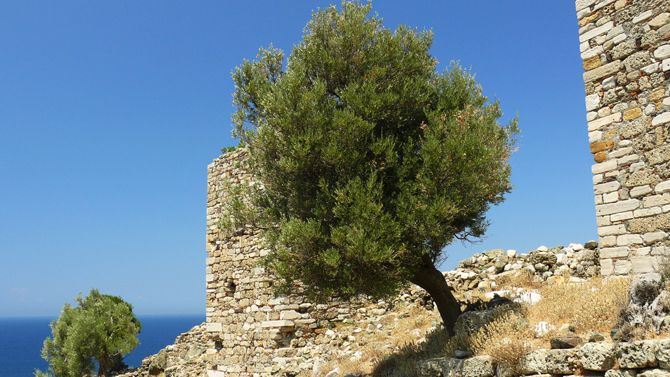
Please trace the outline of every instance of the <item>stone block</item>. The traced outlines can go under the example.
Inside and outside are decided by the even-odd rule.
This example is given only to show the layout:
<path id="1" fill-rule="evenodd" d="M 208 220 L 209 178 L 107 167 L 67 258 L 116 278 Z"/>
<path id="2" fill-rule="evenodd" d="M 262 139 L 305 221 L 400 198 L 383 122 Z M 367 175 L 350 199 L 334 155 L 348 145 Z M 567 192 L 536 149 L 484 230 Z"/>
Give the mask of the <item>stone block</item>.
<path id="1" fill-rule="evenodd" d="M 302 314 L 294 310 L 284 310 L 280 312 L 280 319 L 283 320 L 292 320 L 302 318 Z"/>
<path id="2" fill-rule="evenodd" d="M 464 360 L 462 368 L 462 377 L 491 377 L 495 374 L 495 369 L 493 364 L 493 360 L 491 356 L 476 356 Z"/>
<path id="3" fill-rule="evenodd" d="M 600 106 L 600 95 L 598 94 L 592 94 L 594 95 L 589 95 L 585 97 L 586 110 L 589 111 L 595 110 L 599 108 Z"/>
<path id="4" fill-rule="evenodd" d="M 649 185 L 645 185 L 643 186 L 638 186 L 633 188 L 629 191 L 629 195 L 633 198 L 635 198 L 646 195 L 652 192 L 653 191 Z M 669 188 L 670 190 L 670 186 L 669 184 Z"/>
<path id="5" fill-rule="evenodd" d="M 637 209 L 641 202 L 637 199 L 628 199 L 616 203 L 597 205 L 596 208 L 596 216 L 602 216 L 607 215 L 629 211 Z"/>
<path id="6" fill-rule="evenodd" d="M 612 150 L 614 145 L 614 144 L 613 140 L 603 140 L 605 141 L 601 141 L 595 142 L 590 144 L 590 149 L 591 153 L 595 153 L 606 150 Z"/>
<path id="7" fill-rule="evenodd" d="M 261 323 L 261 327 L 264 328 L 287 328 L 294 327 L 295 325 L 293 321 L 287 320 L 274 320 L 270 321 L 264 321 Z"/>
<path id="8" fill-rule="evenodd" d="M 586 61 L 595 57 L 599 57 L 600 54 L 604 53 L 603 47 L 601 46 L 596 46 L 596 47 L 589 49 L 585 50 L 581 55 L 582 60 Z"/>
<path id="9" fill-rule="evenodd" d="M 647 369 L 649 370 L 645 370 L 638 374 L 637 375 L 636 377 L 670 377 L 670 372 L 662 369 Z"/>
<path id="10" fill-rule="evenodd" d="M 638 14 L 633 18 L 632 22 L 636 24 L 636 23 L 640 23 L 645 21 L 652 17 L 653 15 L 653 10 L 648 10 Z"/>
<path id="11" fill-rule="evenodd" d="M 669 23 L 670 23 L 670 13 L 664 12 L 663 12 L 654 17 L 647 25 L 653 29 L 657 29 Z"/>
<path id="12" fill-rule="evenodd" d="M 622 112 L 616 112 L 607 116 L 593 121 L 588 123 L 588 131 L 595 131 L 603 127 L 617 122 L 621 122 L 622 118 Z"/>
<path id="13" fill-rule="evenodd" d="M 446 358 L 440 358 L 418 361 L 416 365 L 418 374 L 421 376 L 434 377 L 462 377 L 463 360 L 444 357 Z"/>
<path id="14" fill-rule="evenodd" d="M 584 73 L 583 78 L 585 83 L 591 82 L 599 79 L 616 73 L 620 71 L 621 67 L 621 61 L 617 60 L 607 64 Z"/>
<path id="15" fill-rule="evenodd" d="M 653 62 L 649 52 L 645 50 L 639 51 L 631 55 L 624 59 L 623 64 L 625 67 L 627 72 L 632 72 L 641 68 Z"/>
<path id="16" fill-rule="evenodd" d="M 588 7 L 589 7 L 595 3 L 595 0 L 576 0 L 575 4 L 576 6 L 576 11 L 580 11 Z"/>
<path id="17" fill-rule="evenodd" d="M 651 207 L 649 208 L 644 208 L 633 211 L 633 214 L 635 218 L 647 217 L 657 215 L 663 212 L 661 207 Z"/>
<path id="18" fill-rule="evenodd" d="M 632 269 L 633 273 L 638 274 L 652 272 L 656 271 L 656 257 L 652 256 L 634 256 L 630 258 L 630 260 L 632 265 Z"/>
<path id="19" fill-rule="evenodd" d="M 634 218 L 634 216 L 633 211 L 629 211 L 625 212 L 614 214 L 610 216 L 611 221 L 615 222 L 628 220 Z"/>
<path id="20" fill-rule="evenodd" d="M 618 165 L 616 160 L 608 160 L 610 161 L 605 161 L 592 166 L 592 170 L 591 168 L 593 174 L 599 174 L 611 171 L 616 169 Z"/>
<path id="21" fill-rule="evenodd" d="M 213 323 L 209 322 L 211 323 L 206 323 L 206 331 L 209 332 L 222 332 L 222 323 Z"/>
<path id="22" fill-rule="evenodd" d="M 574 349 L 551 349 L 553 350 L 548 350 L 546 358 L 547 372 L 553 374 L 560 374 L 564 375 L 573 373 L 581 368 L 579 353 Z"/>
<path id="23" fill-rule="evenodd" d="M 548 373 L 547 360 L 547 354 L 548 350 L 544 349 L 537 349 L 530 352 L 523 357 L 519 364 L 519 368 L 522 373 L 527 375 L 540 374 L 544 374 Z"/>
<path id="24" fill-rule="evenodd" d="M 656 358 L 659 363 L 659 367 L 665 369 L 670 369 L 670 339 L 663 339 L 659 340 L 656 346 Z"/>
<path id="25" fill-rule="evenodd" d="M 654 231 L 656 232 L 651 232 L 645 233 L 643 237 L 645 244 L 651 245 L 652 244 L 656 242 L 662 241 L 668 238 L 668 234 L 662 231 Z"/>
<path id="26" fill-rule="evenodd" d="M 664 89 L 660 89 L 655 91 L 649 95 L 649 100 L 652 102 L 657 102 L 665 97 L 665 91 Z"/>
<path id="27" fill-rule="evenodd" d="M 614 271 L 614 267 L 613 260 L 611 259 L 602 259 L 600 260 L 601 268 L 601 275 L 606 276 L 612 275 Z"/>
<path id="28" fill-rule="evenodd" d="M 602 64 L 599 56 L 595 56 L 587 60 L 583 63 L 583 69 L 586 71 L 590 71 L 597 68 L 602 66 Z"/>
<path id="29" fill-rule="evenodd" d="M 652 126 L 656 126 L 670 122 L 670 112 L 665 112 L 656 116 L 652 119 Z"/>
<path id="30" fill-rule="evenodd" d="M 632 263 L 628 260 L 617 260 L 614 264 L 614 274 L 617 275 L 624 275 L 629 274 L 632 269 Z"/>
<path id="31" fill-rule="evenodd" d="M 617 246 L 621 246 L 636 245 L 643 244 L 644 242 L 641 236 L 636 234 L 625 234 L 617 237 Z"/>
<path id="32" fill-rule="evenodd" d="M 617 235 L 621 235 L 626 233 L 627 231 L 624 225 L 623 224 L 619 224 L 617 225 L 612 225 L 598 228 L 598 232 L 599 236 Z"/>
<path id="33" fill-rule="evenodd" d="M 581 364 L 584 369 L 598 371 L 606 371 L 613 368 L 616 363 L 616 359 L 618 354 L 618 348 L 616 344 L 608 343 L 585 343 L 579 349 L 579 355 Z"/>
<path id="34" fill-rule="evenodd" d="M 667 58 L 670 57 L 670 45 L 665 45 L 658 47 L 654 52 L 654 57 L 659 60 L 662 60 Z"/>
<path id="35" fill-rule="evenodd" d="M 630 253 L 630 248 L 628 247 L 614 247 L 610 248 L 604 248 L 600 250 L 600 258 L 603 259 L 616 258 L 627 257 Z"/>
<path id="36" fill-rule="evenodd" d="M 641 116 L 642 116 L 642 109 L 640 108 L 634 108 L 624 112 L 623 117 L 624 115 L 624 119 L 629 120 L 635 119 Z"/>
<path id="37" fill-rule="evenodd" d="M 599 194 L 607 193 L 611 192 L 616 191 L 621 187 L 620 183 L 617 181 L 614 181 L 610 182 L 594 185 L 594 194 L 598 195 Z"/>
<path id="38" fill-rule="evenodd" d="M 643 207 L 647 208 L 652 207 L 661 206 L 670 203 L 670 194 L 666 193 L 664 194 L 660 194 L 648 196 L 643 198 Z"/>
<path id="39" fill-rule="evenodd" d="M 638 341 L 626 343 L 620 343 L 619 347 L 620 355 L 618 362 L 621 368 L 632 369 L 654 367 L 658 365 L 656 358 L 657 340 L 647 340 L 645 341 Z"/>
<path id="40" fill-rule="evenodd" d="M 581 42 L 585 42 L 599 35 L 605 34 L 613 28 L 614 24 L 612 21 L 610 21 L 599 27 L 597 27 L 584 33 L 579 36 L 579 41 Z"/>

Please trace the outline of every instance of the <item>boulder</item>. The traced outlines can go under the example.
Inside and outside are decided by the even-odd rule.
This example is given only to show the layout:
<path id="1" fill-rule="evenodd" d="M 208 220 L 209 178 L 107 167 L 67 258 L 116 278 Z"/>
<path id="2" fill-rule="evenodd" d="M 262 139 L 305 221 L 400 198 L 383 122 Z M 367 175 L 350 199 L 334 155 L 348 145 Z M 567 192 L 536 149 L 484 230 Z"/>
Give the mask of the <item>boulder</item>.
<path id="1" fill-rule="evenodd" d="M 656 367 L 658 363 L 656 359 L 656 348 L 657 340 L 647 340 L 645 341 L 638 341 L 626 343 L 620 343 L 619 347 L 620 355 L 618 362 L 621 368 L 634 369 L 652 367 Z"/>
<path id="2" fill-rule="evenodd" d="M 462 377 L 490 377 L 494 375 L 495 369 L 493 364 L 493 360 L 491 356 L 476 356 L 463 361 Z"/>
<path id="3" fill-rule="evenodd" d="M 553 337 L 550 341 L 550 345 L 552 349 L 571 349 L 576 347 L 582 343 L 582 339 L 577 336 L 568 335 L 564 336 Z"/>
<path id="4" fill-rule="evenodd" d="M 457 319 L 454 328 L 456 336 L 464 336 L 475 333 L 483 326 L 493 320 L 494 316 L 494 310 L 480 310 L 478 311 L 471 311 L 461 314 Z"/>
<path id="5" fill-rule="evenodd" d="M 613 368 L 615 366 L 618 353 L 618 348 L 616 344 L 608 343 L 586 343 L 579 348 L 579 355 L 581 364 L 584 369 L 598 371 L 606 371 Z"/>

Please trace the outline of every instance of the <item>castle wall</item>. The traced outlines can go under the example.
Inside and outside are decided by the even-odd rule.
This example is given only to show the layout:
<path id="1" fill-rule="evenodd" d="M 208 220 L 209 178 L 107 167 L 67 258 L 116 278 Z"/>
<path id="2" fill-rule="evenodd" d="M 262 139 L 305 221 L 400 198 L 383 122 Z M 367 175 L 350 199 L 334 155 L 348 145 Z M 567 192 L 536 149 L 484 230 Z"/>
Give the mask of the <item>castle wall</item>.
<path id="1" fill-rule="evenodd" d="M 222 216 L 227 216 L 222 205 L 227 199 L 225 185 L 254 184 L 254 179 L 242 163 L 248 154 L 245 149 L 239 149 L 221 156 L 208 166 L 207 236 L 206 249 L 208 254 L 206 272 L 206 329 L 215 346 L 207 351 L 208 375 L 212 377 L 235 376 L 266 376 L 286 368 L 301 370 L 313 368 L 313 358 L 320 344 L 329 342 L 323 336 L 332 323 L 346 320 L 355 315 L 360 307 L 357 303 L 332 301 L 325 304 L 307 303 L 302 296 L 275 297 L 272 292 L 274 276 L 258 265 L 259 258 L 269 251 L 263 248 L 259 229 L 228 236 L 220 233 L 217 225 Z"/>
<path id="2" fill-rule="evenodd" d="M 670 120 L 670 101 L 668 84 L 670 76 L 670 2 L 666 0 L 576 0 L 581 57 L 583 61 L 589 143 L 595 162 L 592 168 L 600 251 L 601 274 L 606 275 L 619 275 L 644 272 L 657 267 L 658 257 L 666 252 L 670 227 Z"/>

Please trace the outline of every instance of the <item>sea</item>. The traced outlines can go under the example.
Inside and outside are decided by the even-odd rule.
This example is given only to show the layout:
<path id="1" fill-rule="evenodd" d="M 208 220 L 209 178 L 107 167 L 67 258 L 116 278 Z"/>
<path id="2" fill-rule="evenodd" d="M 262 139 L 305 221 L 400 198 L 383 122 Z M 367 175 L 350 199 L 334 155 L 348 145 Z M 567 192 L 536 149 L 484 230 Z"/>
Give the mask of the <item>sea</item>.
<path id="1" fill-rule="evenodd" d="M 36 368 L 46 372 L 49 366 L 47 362 L 40 356 L 44 340 L 51 335 L 50 323 L 55 317 L 0 317 L 0 377 L 26 377 L 33 376 Z M 124 358 L 124 362 L 131 367 L 136 367 L 141 365 L 143 359 L 156 353 L 168 345 L 172 344 L 179 335 L 188 331 L 193 327 L 199 325 L 205 321 L 205 315 L 170 315 L 136 316 L 143 326 L 138 337 L 141 344 Z"/>

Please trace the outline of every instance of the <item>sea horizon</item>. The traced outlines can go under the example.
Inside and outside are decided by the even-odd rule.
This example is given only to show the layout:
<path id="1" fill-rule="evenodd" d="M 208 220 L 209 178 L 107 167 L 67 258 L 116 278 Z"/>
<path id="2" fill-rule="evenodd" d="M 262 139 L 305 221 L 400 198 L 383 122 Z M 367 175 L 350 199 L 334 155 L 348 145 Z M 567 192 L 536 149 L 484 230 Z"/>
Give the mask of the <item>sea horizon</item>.
<path id="1" fill-rule="evenodd" d="M 59 316 L 5 316 L 0 318 L 0 377 L 24 377 L 33 376 L 35 368 L 46 372 L 49 366 L 47 362 L 40 356 L 44 340 L 52 335 L 49 324 Z M 177 337 L 205 321 L 206 315 L 202 314 L 167 314 L 135 315 L 142 324 L 142 329 L 138 337 L 140 344 L 124 358 L 124 362 L 130 367 L 137 367 L 141 365 L 143 359 L 156 353 L 167 346 L 173 344 Z"/>

